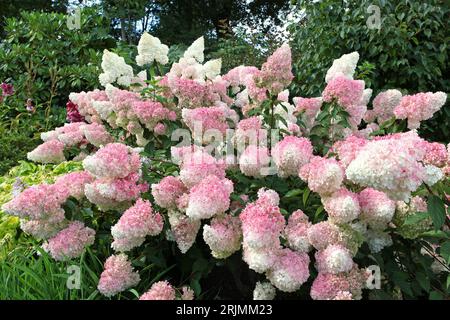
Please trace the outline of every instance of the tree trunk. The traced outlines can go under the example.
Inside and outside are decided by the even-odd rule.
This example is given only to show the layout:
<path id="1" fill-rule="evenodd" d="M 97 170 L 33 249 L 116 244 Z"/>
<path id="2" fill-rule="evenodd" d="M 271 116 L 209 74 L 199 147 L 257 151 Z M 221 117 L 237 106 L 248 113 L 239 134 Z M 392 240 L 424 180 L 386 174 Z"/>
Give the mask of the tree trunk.
<path id="1" fill-rule="evenodd" d="M 125 20 L 124 18 L 120 18 L 121 34 L 121 38 L 123 42 L 126 42 L 127 41 L 126 32 L 125 28 L 126 28 L 125 24 Z"/>

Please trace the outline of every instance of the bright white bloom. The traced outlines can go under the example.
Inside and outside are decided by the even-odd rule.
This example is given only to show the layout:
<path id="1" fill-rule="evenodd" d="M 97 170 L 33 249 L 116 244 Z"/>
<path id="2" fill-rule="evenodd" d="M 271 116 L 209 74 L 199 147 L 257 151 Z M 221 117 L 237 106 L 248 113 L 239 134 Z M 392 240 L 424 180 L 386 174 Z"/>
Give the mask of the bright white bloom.
<path id="1" fill-rule="evenodd" d="M 109 101 L 93 101 L 92 104 L 93 107 L 97 112 L 100 115 L 101 119 L 105 120 L 113 113 L 114 109 L 114 105 Z"/>
<path id="2" fill-rule="evenodd" d="M 205 38 L 201 37 L 192 43 L 190 47 L 186 50 L 184 54 L 184 58 L 193 58 L 196 60 L 201 64 L 204 60 L 204 39 Z"/>
<path id="3" fill-rule="evenodd" d="M 366 234 L 366 239 L 369 246 L 369 249 L 374 253 L 378 253 L 384 248 L 392 245 L 393 243 L 391 236 L 388 233 L 379 231 L 369 230 L 368 230 Z"/>
<path id="4" fill-rule="evenodd" d="M 169 60 L 168 55 L 169 49 L 167 45 L 162 44 L 160 40 L 156 37 L 154 37 L 148 33 L 144 32 L 141 37 L 138 44 L 137 51 L 138 49 L 138 54 L 136 57 L 136 61 L 139 66 L 143 66 L 147 64 L 150 64 L 154 61 L 163 65 L 167 64 Z"/>
<path id="5" fill-rule="evenodd" d="M 431 186 L 438 182 L 439 181 L 444 177 L 444 175 L 441 169 L 435 166 L 431 165 L 425 165 L 425 174 L 424 183 L 425 183 L 429 186 Z"/>
<path id="6" fill-rule="evenodd" d="M 260 282 L 258 281 L 253 292 L 253 300 L 273 300 L 275 297 L 276 293 L 276 289 L 269 283 L 271 282 Z"/>
<path id="7" fill-rule="evenodd" d="M 103 71 L 99 76 L 99 80 L 102 86 L 116 82 L 120 85 L 125 86 L 130 86 L 131 80 L 134 76 L 133 72 L 132 67 L 125 63 L 124 58 L 117 55 L 105 49 L 103 54 L 101 66 Z"/>
<path id="8" fill-rule="evenodd" d="M 359 55 L 356 51 L 348 54 L 345 54 L 339 58 L 334 60 L 332 65 L 327 72 L 325 79 L 327 83 L 334 78 L 338 76 L 344 76 L 348 78 L 352 79 L 359 59 Z"/>
<path id="9" fill-rule="evenodd" d="M 203 66 L 203 72 L 205 77 L 212 80 L 217 77 L 220 73 L 221 69 L 222 61 L 221 59 L 215 59 L 213 60 L 207 61 Z"/>
<path id="10" fill-rule="evenodd" d="M 349 272 L 353 267 L 353 262 L 351 253 L 348 249 L 340 245 L 335 245 L 333 244 L 328 246 L 325 250 L 319 251 L 316 254 L 316 258 L 317 268 L 319 272 L 324 273 L 330 273 L 335 274 L 343 272 Z"/>

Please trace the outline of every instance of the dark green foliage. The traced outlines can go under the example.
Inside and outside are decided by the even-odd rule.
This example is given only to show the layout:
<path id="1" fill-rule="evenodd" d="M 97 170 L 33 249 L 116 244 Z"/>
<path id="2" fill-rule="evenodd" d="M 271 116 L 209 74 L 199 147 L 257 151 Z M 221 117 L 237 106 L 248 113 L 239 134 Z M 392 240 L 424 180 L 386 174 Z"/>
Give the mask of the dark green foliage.
<path id="1" fill-rule="evenodd" d="M 292 45 L 294 57 L 295 82 L 291 89 L 296 95 L 307 96 L 318 96 L 323 88 L 323 81 L 326 71 L 331 65 L 333 60 L 349 52 L 358 51 L 360 55 L 360 62 L 369 62 L 375 66 L 371 77 L 370 87 L 374 89 L 374 96 L 380 91 L 391 88 L 398 88 L 406 94 L 424 91 L 450 91 L 448 55 L 449 55 L 448 45 L 450 38 L 448 22 L 449 8 L 447 1 L 434 0 L 425 2 L 417 1 L 395 1 L 373 0 L 354 1 L 326 0 L 324 1 L 298 1 L 298 10 L 305 9 L 304 16 L 301 22 L 290 27 L 293 37 Z M 450 141 L 450 108 L 448 103 L 430 120 L 422 124 L 423 135 L 429 139 L 446 142 Z M 376 5 L 380 7 L 381 29 L 369 29 L 366 25 L 366 21 L 373 13 L 367 13 L 368 5 Z"/>
<path id="2" fill-rule="evenodd" d="M 107 21 L 90 10 L 83 10 L 81 14 L 81 25 L 79 30 L 70 30 L 67 25 L 67 16 L 63 14 L 49 13 L 22 13 L 20 18 L 12 18 L 7 20 L 5 30 L 7 36 L 0 46 L 0 81 L 8 80 L 15 85 L 16 98 L 24 101 L 28 98 L 32 98 L 37 105 L 45 103 L 50 106 L 64 106 L 69 93 L 73 91 L 90 90 L 98 85 L 98 70 L 103 48 L 108 48 L 116 44 L 108 34 L 109 29 Z"/>

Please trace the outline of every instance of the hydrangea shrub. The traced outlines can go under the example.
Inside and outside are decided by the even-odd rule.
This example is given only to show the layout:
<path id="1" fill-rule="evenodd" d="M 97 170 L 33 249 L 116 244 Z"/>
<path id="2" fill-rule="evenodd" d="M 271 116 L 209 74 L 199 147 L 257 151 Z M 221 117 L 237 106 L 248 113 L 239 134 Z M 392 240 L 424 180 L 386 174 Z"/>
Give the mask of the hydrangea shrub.
<path id="1" fill-rule="evenodd" d="M 71 159 L 82 160 L 83 170 L 60 177 L 53 184 L 43 184 L 27 188 L 1 207 L 3 211 L 20 218 L 22 230 L 42 240 L 42 246 L 56 260 L 77 259 L 86 247 L 94 247 L 104 262 L 104 270 L 99 277 L 98 291 L 106 297 L 115 297 L 147 280 L 140 276 L 156 257 L 162 255 L 175 260 L 179 273 L 149 284 L 139 295 L 141 300 L 190 300 L 201 294 L 200 280 L 205 281 L 213 267 L 240 263 L 247 266 L 251 290 L 242 289 L 240 298 L 269 299 L 290 294 L 302 298 L 344 300 L 376 297 L 381 292 L 392 297 L 417 297 L 429 293 L 438 283 L 444 291 L 449 259 L 450 220 L 447 214 L 450 166 L 449 146 L 423 140 L 415 130 L 444 105 L 448 95 L 440 91 L 404 96 L 395 89 L 382 92 L 371 101 L 372 89 L 354 76 L 359 57 L 356 51 L 335 60 L 325 76 L 322 95 L 318 97 L 291 97 L 287 89 L 293 79 L 290 48 L 286 43 L 274 52 L 260 68 L 240 66 L 221 76 L 221 59 L 204 62 L 204 38 L 197 39 L 176 63 L 168 67 L 168 47 L 145 32 L 138 45 L 136 63 L 141 69 L 136 71 L 115 53 L 105 51 L 99 77 L 103 89 L 71 94 L 69 104 L 73 122 L 41 135 L 44 143 L 28 154 L 28 158 L 39 163 L 59 163 Z M 193 255 L 198 261 L 193 264 L 188 286 L 183 278 L 183 258 Z M 412 269 L 421 274 L 418 287 L 409 283 L 407 270 Z"/>

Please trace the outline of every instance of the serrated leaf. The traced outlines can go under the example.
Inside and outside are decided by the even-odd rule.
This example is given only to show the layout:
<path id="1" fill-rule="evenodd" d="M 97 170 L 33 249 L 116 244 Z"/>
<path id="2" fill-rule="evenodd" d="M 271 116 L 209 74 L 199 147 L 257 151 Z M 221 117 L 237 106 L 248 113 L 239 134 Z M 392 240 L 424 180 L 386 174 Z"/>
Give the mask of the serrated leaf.
<path id="1" fill-rule="evenodd" d="M 284 197 L 287 198 L 291 198 L 299 195 L 303 193 L 303 190 L 301 189 L 293 189 L 286 193 Z"/>
<path id="2" fill-rule="evenodd" d="M 438 196 L 432 195 L 431 195 L 428 200 L 427 207 L 428 212 L 430 215 L 432 219 L 435 230 L 437 230 L 441 228 L 445 221 L 446 216 L 444 203 Z"/>

